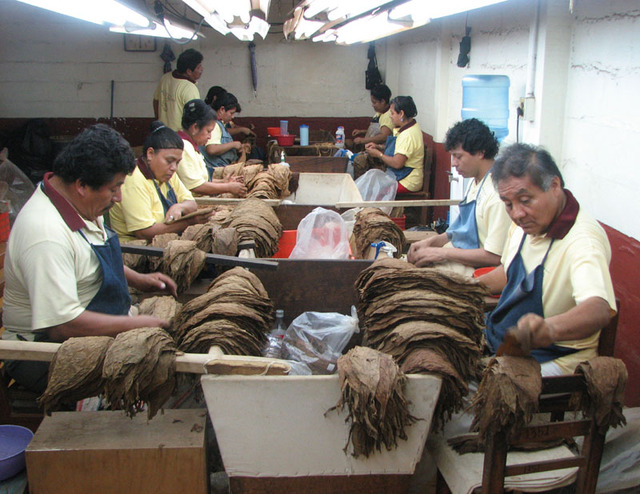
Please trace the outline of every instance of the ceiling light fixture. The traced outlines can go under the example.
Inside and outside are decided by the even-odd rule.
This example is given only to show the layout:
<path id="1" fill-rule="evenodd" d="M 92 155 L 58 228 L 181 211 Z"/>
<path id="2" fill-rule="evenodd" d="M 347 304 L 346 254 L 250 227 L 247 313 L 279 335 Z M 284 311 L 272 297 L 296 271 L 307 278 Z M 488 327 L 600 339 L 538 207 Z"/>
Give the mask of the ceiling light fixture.
<path id="1" fill-rule="evenodd" d="M 206 22 L 217 31 L 224 35 L 231 33 L 243 41 L 252 41 L 256 33 L 264 39 L 267 35 L 270 25 L 267 20 L 271 0 L 183 0 L 183 2 L 203 17 Z"/>
<path id="2" fill-rule="evenodd" d="M 48 0 L 18 0 L 24 3 L 65 15 L 101 25 L 110 25 L 123 26 L 127 24 L 143 27 L 150 27 L 151 23 L 150 19 L 146 16 L 115 0 L 58 0 L 54 1 Z"/>

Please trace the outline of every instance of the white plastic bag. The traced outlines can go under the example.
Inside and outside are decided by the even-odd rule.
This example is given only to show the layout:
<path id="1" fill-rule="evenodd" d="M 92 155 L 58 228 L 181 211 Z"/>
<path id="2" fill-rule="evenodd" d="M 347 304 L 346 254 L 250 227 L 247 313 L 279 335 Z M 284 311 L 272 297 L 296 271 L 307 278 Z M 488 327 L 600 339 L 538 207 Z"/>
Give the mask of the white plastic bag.
<path id="1" fill-rule="evenodd" d="M 364 201 L 390 201 L 395 199 L 398 186 L 398 182 L 391 176 L 379 169 L 371 169 L 358 178 L 355 183 L 361 194 Z M 388 214 L 389 214 L 392 208 L 380 208 Z"/>
<path id="2" fill-rule="evenodd" d="M 313 374 L 335 374 L 337 361 L 353 334 L 359 331 L 356 309 L 352 307 L 350 316 L 337 313 L 305 312 L 292 321 L 284 337 L 282 351 L 282 358 L 304 363 L 310 368 Z"/>
<path id="3" fill-rule="evenodd" d="M 337 212 L 317 207 L 300 222 L 297 231 L 296 244 L 289 257 L 291 259 L 349 259 L 349 251 L 348 232 L 344 221 Z"/>

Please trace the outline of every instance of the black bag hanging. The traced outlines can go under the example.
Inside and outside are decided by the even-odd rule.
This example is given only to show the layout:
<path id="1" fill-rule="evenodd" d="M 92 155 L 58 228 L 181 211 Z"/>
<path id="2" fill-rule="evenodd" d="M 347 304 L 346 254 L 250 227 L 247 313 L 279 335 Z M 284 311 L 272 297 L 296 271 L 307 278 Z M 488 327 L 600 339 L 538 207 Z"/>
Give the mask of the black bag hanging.
<path id="1" fill-rule="evenodd" d="M 378 68 L 375 50 L 375 45 L 371 43 L 368 49 L 368 57 L 369 61 L 367 69 L 365 72 L 365 87 L 368 91 L 374 88 L 374 87 L 383 83 L 383 80 Z"/>

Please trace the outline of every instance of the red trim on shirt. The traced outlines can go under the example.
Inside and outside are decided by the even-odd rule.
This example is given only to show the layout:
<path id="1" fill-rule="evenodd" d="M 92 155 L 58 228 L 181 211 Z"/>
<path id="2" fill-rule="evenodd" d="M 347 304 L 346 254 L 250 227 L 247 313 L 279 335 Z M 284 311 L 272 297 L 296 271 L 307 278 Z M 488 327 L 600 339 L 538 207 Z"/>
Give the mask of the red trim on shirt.
<path id="1" fill-rule="evenodd" d="M 53 175 L 53 172 L 48 172 L 44 174 L 42 190 L 52 203 L 70 229 L 74 232 L 86 227 L 86 223 L 67 199 L 62 196 L 50 183 L 50 179 Z"/>
<path id="2" fill-rule="evenodd" d="M 187 80 L 195 84 L 197 82 L 190 78 L 185 74 L 181 74 L 176 70 L 175 69 L 172 73 L 172 77 L 176 79 Z"/>
<path id="3" fill-rule="evenodd" d="M 400 128 L 398 131 L 398 133 L 400 133 L 408 129 L 417 123 L 415 120 L 412 120 L 412 121 L 408 123 L 401 127 Z"/>
<path id="4" fill-rule="evenodd" d="M 141 155 L 137 160 L 136 164 L 138 168 L 146 179 L 151 180 L 155 178 L 148 164 L 143 158 Z"/>
<path id="5" fill-rule="evenodd" d="M 181 130 L 177 132 L 178 134 L 182 139 L 187 141 L 191 143 L 196 151 L 200 154 L 199 148 L 197 144 L 193 141 L 192 137 L 185 132 Z"/>
<path id="6" fill-rule="evenodd" d="M 563 189 L 566 198 L 566 202 L 565 206 L 560 214 L 550 225 L 546 235 L 547 237 L 555 239 L 563 239 L 568 233 L 575 223 L 579 210 L 579 204 L 571 192 L 567 189 Z"/>

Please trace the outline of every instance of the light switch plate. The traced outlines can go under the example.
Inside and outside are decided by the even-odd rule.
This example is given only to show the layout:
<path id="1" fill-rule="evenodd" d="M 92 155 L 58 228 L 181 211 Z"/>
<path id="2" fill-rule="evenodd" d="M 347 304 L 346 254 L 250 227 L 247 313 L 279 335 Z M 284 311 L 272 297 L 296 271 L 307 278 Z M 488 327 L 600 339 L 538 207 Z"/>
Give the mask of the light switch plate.
<path id="1" fill-rule="evenodd" d="M 124 34 L 124 47 L 125 51 L 136 52 L 144 51 L 145 52 L 152 52 L 156 51 L 156 38 L 151 36 L 144 36 L 132 34 Z"/>

